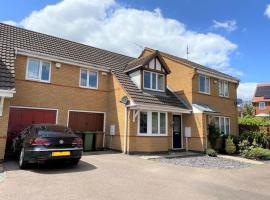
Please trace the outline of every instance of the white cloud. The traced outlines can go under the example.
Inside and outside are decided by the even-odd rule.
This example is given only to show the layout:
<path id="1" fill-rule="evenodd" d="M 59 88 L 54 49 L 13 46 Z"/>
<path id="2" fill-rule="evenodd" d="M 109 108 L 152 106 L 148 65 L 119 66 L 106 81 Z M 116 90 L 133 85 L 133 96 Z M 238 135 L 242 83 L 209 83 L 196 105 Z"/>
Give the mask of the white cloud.
<path id="1" fill-rule="evenodd" d="M 8 21 L 3 21 L 1 22 L 9 25 L 16 26 L 18 24 L 16 22 L 11 20 L 6 20 Z"/>
<path id="2" fill-rule="evenodd" d="M 269 6 L 268 4 L 264 14 L 268 17 L 270 18 L 270 3 Z"/>
<path id="3" fill-rule="evenodd" d="M 173 19 L 165 18 L 162 14 L 160 8 L 150 11 L 128 8 L 115 2 L 115 0 L 91 0 L 64 0 L 54 5 L 50 5 L 38 11 L 33 12 L 18 24 L 24 27 L 33 30 L 73 40 L 97 47 L 121 53 L 132 56 L 138 56 L 142 49 L 141 47 L 149 47 L 165 51 L 178 56 L 186 57 L 186 46 L 189 45 L 190 53 L 189 58 L 204 65 L 212 66 L 225 72 L 229 72 L 232 74 L 242 74 L 230 66 L 230 55 L 238 46 L 220 35 L 212 33 L 199 33 L 187 29 L 185 24 Z"/>
<path id="4" fill-rule="evenodd" d="M 256 87 L 257 83 L 253 82 L 247 82 L 245 83 L 240 83 L 238 89 L 237 94 L 238 92 L 238 98 L 240 98 L 244 100 L 251 100 L 255 92 Z"/>
<path id="5" fill-rule="evenodd" d="M 213 20 L 213 28 L 218 29 L 223 29 L 229 32 L 235 31 L 238 27 L 237 28 L 237 24 L 236 20 L 229 20 L 221 22 L 222 21 Z"/>

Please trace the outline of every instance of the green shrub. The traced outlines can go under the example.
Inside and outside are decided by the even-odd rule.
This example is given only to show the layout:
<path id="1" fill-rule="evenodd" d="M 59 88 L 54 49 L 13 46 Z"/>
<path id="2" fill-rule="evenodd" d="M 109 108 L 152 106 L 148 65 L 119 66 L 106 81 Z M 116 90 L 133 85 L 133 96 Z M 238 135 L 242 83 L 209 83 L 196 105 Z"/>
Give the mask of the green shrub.
<path id="1" fill-rule="evenodd" d="M 250 145 L 254 142 L 255 142 L 259 145 L 265 148 L 269 148 L 270 141 L 270 137 L 266 132 L 262 131 L 248 131 L 250 132 L 245 132 L 240 135 L 240 141 L 247 140 L 250 144 Z"/>
<path id="2" fill-rule="evenodd" d="M 208 127 L 209 131 L 208 138 L 212 148 L 215 149 L 216 147 L 217 141 L 221 134 L 220 135 L 220 131 L 214 124 L 210 124 Z"/>
<path id="3" fill-rule="evenodd" d="M 232 154 L 236 152 L 236 147 L 234 143 L 232 138 L 230 137 L 232 136 L 228 136 L 228 138 L 226 140 L 225 149 L 228 154 Z"/>
<path id="4" fill-rule="evenodd" d="M 217 156 L 217 152 L 213 149 L 207 149 L 206 151 L 206 155 L 213 157 L 216 157 Z"/>
<path id="5" fill-rule="evenodd" d="M 246 116 L 245 117 L 239 118 L 239 124 L 246 125 L 250 125 L 265 126 L 270 126 L 270 120 L 268 119 L 258 117 Z"/>
<path id="6" fill-rule="evenodd" d="M 255 159 L 270 160 L 270 151 L 269 149 L 265 149 L 260 147 L 254 147 L 256 148 L 252 148 L 244 154 L 244 157 L 247 158 L 251 159 Z"/>

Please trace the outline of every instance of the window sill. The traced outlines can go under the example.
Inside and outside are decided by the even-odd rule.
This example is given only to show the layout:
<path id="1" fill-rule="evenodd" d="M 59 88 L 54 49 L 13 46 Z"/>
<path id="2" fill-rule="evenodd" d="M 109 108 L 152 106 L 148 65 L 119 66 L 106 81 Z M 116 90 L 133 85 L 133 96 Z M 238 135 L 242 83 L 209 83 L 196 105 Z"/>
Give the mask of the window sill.
<path id="1" fill-rule="evenodd" d="M 143 88 L 143 90 L 145 90 L 157 92 L 165 92 L 165 90 L 156 90 L 148 88 Z"/>
<path id="2" fill-rule="evenodd" d="M 198 93 L 200 94 L 207 95 L 211 96 L 211 93 L 208 93 L 199 91 Z"/>
<path id="3" fill-rule="evenodd" d="M 42 83 L 46 83 L 49 84 L 52 82 L 48 81 L 46 81 L 35 79 L 31 79 L 27 78 L 24 80 L 30 81 Z"/>
<path id="4" fill-rule="evenodd" d="M 79 86 L 80 88 L 94 90 L 98 90 L 98 88 L 93 87 Z"/>
<path id="5" fill-rule="evenodd" d="M 142 137 L 140 136 L 151 137 L 165 137 L 169 135 L 167 134 L 146 134 L 138 133 L 137 136 L 138 136 Z"/>

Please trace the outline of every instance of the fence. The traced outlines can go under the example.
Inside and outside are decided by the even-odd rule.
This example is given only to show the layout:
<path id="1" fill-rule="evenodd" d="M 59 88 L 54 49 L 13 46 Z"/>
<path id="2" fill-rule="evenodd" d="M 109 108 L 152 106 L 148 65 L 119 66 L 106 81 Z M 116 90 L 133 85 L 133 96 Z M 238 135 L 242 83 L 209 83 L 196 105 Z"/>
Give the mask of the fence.
<path id="1" fill-rule="evenodd" d="M 242 134 L 243 132 L 252 131 L 264 131 L 268 133 L 270 136 L 270 126 L 265 126 L 251 125 L 247 125 L 239 124 L 239 133 Z"/>

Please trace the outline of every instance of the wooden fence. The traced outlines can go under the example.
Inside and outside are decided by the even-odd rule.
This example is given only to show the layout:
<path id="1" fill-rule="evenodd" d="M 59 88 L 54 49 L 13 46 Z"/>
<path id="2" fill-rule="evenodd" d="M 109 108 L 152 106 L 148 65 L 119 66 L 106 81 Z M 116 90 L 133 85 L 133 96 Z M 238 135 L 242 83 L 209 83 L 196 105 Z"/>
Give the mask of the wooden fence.
<path id="1" fill-rule="evenodd" d="M 241 134 L 248 131 L 264 131 L 268 133 L 270 136 L 270 126 L 265 126 L 251 125 L 247 125 L 239 124 L 239 134 Z"/>

